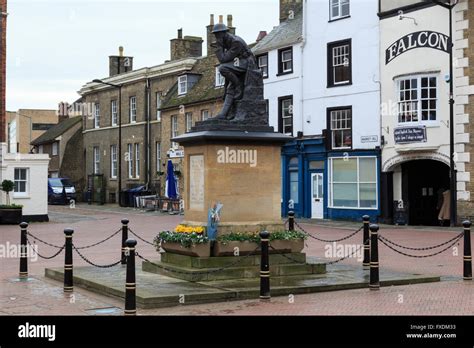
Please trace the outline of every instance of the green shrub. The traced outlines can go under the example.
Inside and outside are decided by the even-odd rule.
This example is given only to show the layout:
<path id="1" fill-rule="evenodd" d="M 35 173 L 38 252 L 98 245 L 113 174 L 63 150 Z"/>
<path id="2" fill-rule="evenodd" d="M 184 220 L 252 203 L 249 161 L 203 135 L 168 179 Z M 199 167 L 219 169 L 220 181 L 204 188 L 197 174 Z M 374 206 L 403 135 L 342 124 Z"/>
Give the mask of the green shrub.
<path id="1" fill-rule="evenodd" d="M 218 236 L 217 240 L 222 243 L 225 244 L 232 241 L 249 242 L 260 243 L 260 238 L 259 233 L 239 233 L 231 232 L 230 234 L 222 235 Z M 276 231 L 270 233 L 270 238 L 269 236 L 270 241 L 277 240 L 297 240 L 301 239 L 306 240 L 307 236 L 304 232 L 298 231 Z"/>
<path id="2" fill-rule="evenodd" d="M 154 242 L 155 247 L 159 250 L 160 243 L 180 243 L 183 247 L 188 248 L 192 247 L 193 245 L 200 244 L 208 243 L 209 241 L 208 237 L 202 234 L 194 233 L 180 233 L 169 231 L 161 231 L 157 237 L 155 237 Z"/>
<path id="3" fill-rule="evenodd" d="M 10 203 L 10 198 L 9 193 L 14 190 L 14 187 L 15 185 L 13 181 L 4 179 L 6 180 L 3 180 L 1 186 L 1 190 L 5 192 L 7 197 L 6 196 L 7 205 L 11 204 Z"/>

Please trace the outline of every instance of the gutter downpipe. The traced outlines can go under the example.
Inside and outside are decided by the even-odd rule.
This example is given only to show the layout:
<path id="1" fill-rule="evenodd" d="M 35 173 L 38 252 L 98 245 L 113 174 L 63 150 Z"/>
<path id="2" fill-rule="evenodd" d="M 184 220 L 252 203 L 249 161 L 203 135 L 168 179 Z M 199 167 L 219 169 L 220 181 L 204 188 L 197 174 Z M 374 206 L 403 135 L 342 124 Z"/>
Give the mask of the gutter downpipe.
<path id="1" fill-rule="evenodd" d="M 307 28 L 307 0 L 304 0 L 303 3 L 303 25 L 302 23 L 303 28 L 301 47 L 301 92 L 300 90 L 301 96 L 301 111 L 302 115 L 301 120 L 301 129 L 303 133 L 303 135 L 305 134 L 304 130 L 305 116 L 306 118 L 304 111 L 304 50 L 306 42 Z"/>
<path id="2" fill-rule="evenodd" d="M 145 148 L 145 166 L 146 170 L 145 181 L 146 190 L 148 190 L 150 186 L 150 180 L 151 176 L 150 169 L 151 171 L 150 158 L 150 78 L 146 76 L 145 89 L 145 115 L 146 119 L 145 130 L 145 140 L 144 144 Z"/>

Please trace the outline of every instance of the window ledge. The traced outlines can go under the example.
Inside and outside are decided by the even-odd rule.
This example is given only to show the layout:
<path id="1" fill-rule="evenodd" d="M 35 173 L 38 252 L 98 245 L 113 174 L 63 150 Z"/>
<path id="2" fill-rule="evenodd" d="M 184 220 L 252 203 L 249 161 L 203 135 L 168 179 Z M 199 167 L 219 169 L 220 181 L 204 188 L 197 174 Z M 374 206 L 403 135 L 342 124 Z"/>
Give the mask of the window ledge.
<path id="1" fill-rule="evenodd" d="M 355 207 L 342 207 L 332 206 L 328 206 L 328 209 L 336 209 L 353 210 L 373 210 L 375 211 L 379 209 L 380 208 L 373 208 Z"/>
<path id="2" fill-rule="evenodd" d="M 328 83 L 327 88 L 334 88 L 348 86 L 352 85 L 352 80 L 351 82 L 338 84 L 330 85 Z"/>
<path id="3" fill-rule="evenodd" d="M 13 195 L 13 198 L 16 199 L 31 199 L 31 196 L 27 195 L 23 195 L 19 196 Z"/>
<path id="4" fill-rule="evenodd" d="M 351 15 L 346 15 L 348 16 L 340 17 L 332 19 L 331 19 L 327 22 L 330 23 L 342 20 L 349 18 L 351 18 Z"/>
<path id="5" fill-rule="evenodd" d="M 396 128 L 401 128 L 418 127 L 435 128 L 439 128 L 441 125 L 439 121 L 420 121 L 422 122 L 404 123 L 398 123 Z"/>
<path id="6" fill-rule="evenodd" d="M 293 70 L 288 72 L 283 72 L 279 73 L 276 75 L 277 77 L 286 75 L 293 74 L 294 72 Z"/>

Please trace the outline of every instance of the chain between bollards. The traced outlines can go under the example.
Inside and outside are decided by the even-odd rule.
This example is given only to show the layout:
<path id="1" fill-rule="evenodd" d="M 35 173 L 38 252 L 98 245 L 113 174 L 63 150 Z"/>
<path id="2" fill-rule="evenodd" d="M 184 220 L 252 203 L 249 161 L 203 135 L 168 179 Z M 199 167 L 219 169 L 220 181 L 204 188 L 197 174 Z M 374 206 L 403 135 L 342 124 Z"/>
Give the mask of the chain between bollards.
<path id="1" fill-rule="evenodd" d="M 380 286 L 379 277 L 379 269 L 378 246 L 378 236 L 379 226 L 376 224 L 371 224 L 369 228 L 370 230 L 370 240 L 371 238 L 370 245 L 370 281 L 369 286 L 370 290 L 379 290 Z"/>
<path id="2" fill-rule="evenodd" d="M 73 249 L 72 251 L 73 245 L 73 239 L 72 241 L 74 230 L 69 228 L 64 230 L 65 238 L 65 252 L 64 275 L 64 289 L 63 287 L 64 292 L 73 292 Z"/>
<path id="3" fill-rule="evenodd" d="M 136 284 L 135 265 L 135 261 L 136 249 L 137 241 L 132 239 L 128 239 L 125 244 L 126 244 L 127 252 L 128 254 L 126 258 L 126 273 L 125 296 L 125 305 L 124 316 L 132 316 L 136 315 Z"/>
<path id="4" fill-rule="evenodd" d="M 289 231 L 293 231 L 295 230 L 294 225 L 295 227 L 294 221 L 295 215 L 294 211 L 289 211 L 288 216 L 288 223 Z"/>
<path id="5" fill-rule="evenodd" d="M 464 232 L 464 241 L 463 270 L 463 279 L 466 280 L 472 280 L 472 263 L 471 240 L 471 235 L 470 228 L 472 224 L 470 221 L 465 221 L 463 222 Z"/>
<path id="6" fill-rule="evenodd" d="M 23 221 L 20 225 L 21 229 L 20 244 L 21 244 L 20 257 L 20 261 L 19 278 L 22 279 L 27 279 L 28 277 L 28 270 L 27 249 L 27 231 L 28 223 L 24 222 Z"/>
<path id="7" fill-rule="evenodd" d="M 121 264 L 124 265 L 127 263 L 126 258 L 125 252 L 126 250 L 126 242 L 128 239 L 128 226 L 129 220 L 127 219 L 123 219 L 121 220 L 122 224 L 122 237 L 121 256 Z"/>
<path id="8" fill-rule="evenodd" d="M 363 222 L 363 240 L 364 250 L 363 265 L 363 269 L 367 270 L 370 269 L 370 238 L 369 236 L 370 232 L 369 228 L 370 224 L 370 216 L 366 215 L 362 216 Z"/>
<path id="9" fill-rule="evenodd" d="M 268 231 L 260 231 L 261 245 L 261 255 L 260 286 L 260 300 L 269 300 L 271 296 L 270 295 L 270 278 L 269 255 L 269 237 L 270 235 Z"/>

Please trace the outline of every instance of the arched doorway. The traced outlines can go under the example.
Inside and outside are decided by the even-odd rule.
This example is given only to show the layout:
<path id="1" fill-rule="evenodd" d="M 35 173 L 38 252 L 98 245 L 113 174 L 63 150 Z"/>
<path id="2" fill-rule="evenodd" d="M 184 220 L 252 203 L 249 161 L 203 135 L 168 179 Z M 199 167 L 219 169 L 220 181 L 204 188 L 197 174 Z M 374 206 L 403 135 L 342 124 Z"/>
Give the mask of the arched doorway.
<path id="1" fill-rule="evenodd" d="M 403 201 L 408 204 L 408 223 L 411 225 L 424 225 L 431 226 L 439 224 L 438 216 L 443 200 L 443 192 L 449 190 L 450 181 L 449 178 L 449 166 L 441 162 L 433 160 L 414 160 L 401 164 L 402 178 L 401 182 L 402 196 Z"/>

